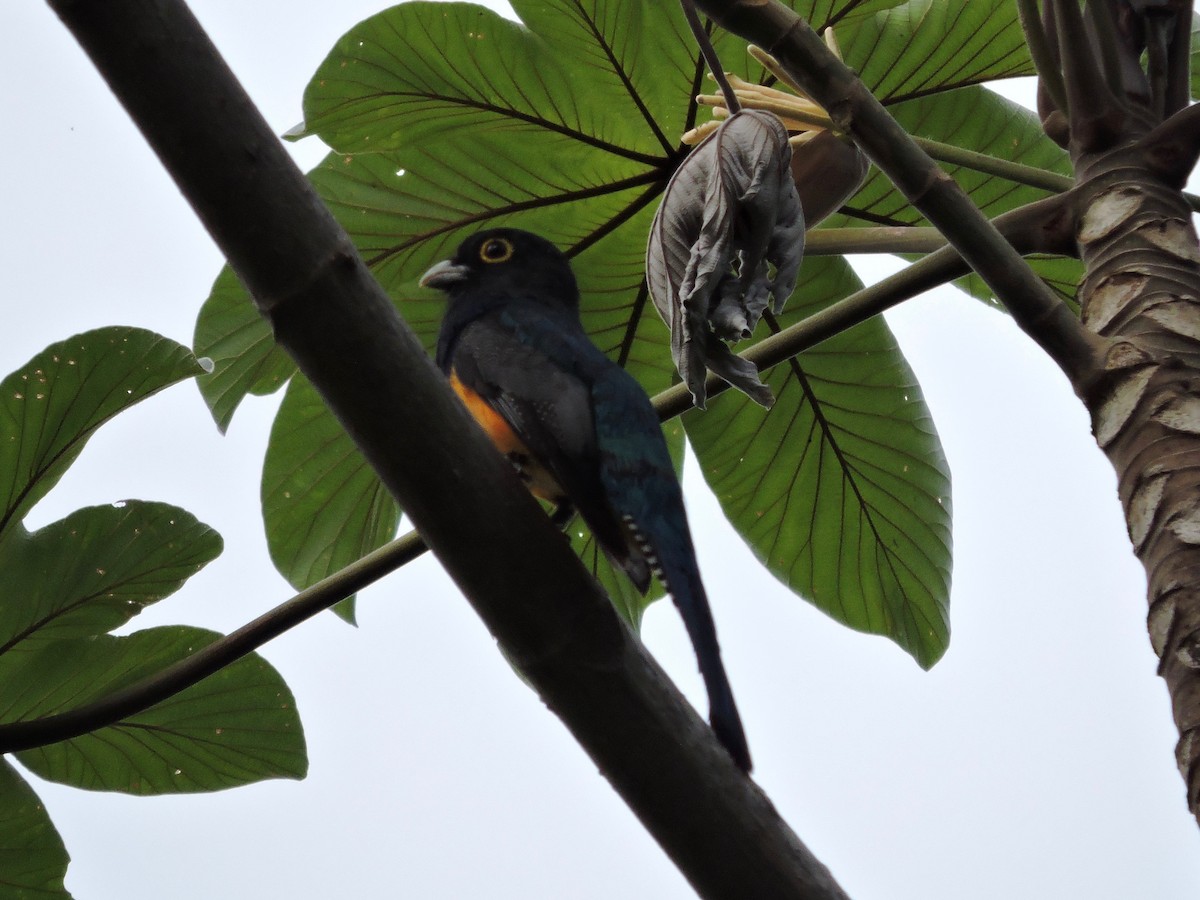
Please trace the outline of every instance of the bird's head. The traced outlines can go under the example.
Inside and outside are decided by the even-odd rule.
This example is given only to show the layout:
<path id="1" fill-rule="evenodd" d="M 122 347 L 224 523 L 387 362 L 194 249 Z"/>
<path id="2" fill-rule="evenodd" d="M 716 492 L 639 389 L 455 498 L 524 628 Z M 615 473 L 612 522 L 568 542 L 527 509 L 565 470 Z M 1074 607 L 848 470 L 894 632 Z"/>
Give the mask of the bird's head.
<path id="1" fill-rule="evenodd" d="M 566 256 L 550 242 L 530 232 L 514 229 L 503 228 L 484 231 L 470 237 L 461 244 L 453 257 L 435 264 L 421 278 L 420 285 L 445 291 L 452 300 L 471 297 L 502 301 L 506 299 L 531 299 L 575 309 L 578 305 L 578 289 Z"/>

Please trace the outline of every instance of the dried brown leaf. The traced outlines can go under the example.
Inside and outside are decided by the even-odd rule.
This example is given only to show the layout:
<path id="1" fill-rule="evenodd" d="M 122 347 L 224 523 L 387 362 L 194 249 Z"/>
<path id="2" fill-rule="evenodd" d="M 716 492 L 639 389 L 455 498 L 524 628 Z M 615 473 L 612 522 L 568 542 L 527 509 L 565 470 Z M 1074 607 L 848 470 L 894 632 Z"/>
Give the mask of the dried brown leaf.
<path id="1" fill-rule="evenodd" d="M 673 360 L 699 407 L 705 406 L 705 373 L 709 369 L 767 407 L 774 401 L 770 391 L 759 379 L 754 366 L 733 354 L 725 343 L 749 337 L 768 305 L 777 312 L 794 288 L 804 246 L 804 217 L 790 169 L 791 152 L 786 129 L 775 115 L 757 110 L 743 110 L 727 119 L 689 155 L 670 180 L 653 223 L 647 251 L 647 277 L 654 304 L 670 328 Z"/>

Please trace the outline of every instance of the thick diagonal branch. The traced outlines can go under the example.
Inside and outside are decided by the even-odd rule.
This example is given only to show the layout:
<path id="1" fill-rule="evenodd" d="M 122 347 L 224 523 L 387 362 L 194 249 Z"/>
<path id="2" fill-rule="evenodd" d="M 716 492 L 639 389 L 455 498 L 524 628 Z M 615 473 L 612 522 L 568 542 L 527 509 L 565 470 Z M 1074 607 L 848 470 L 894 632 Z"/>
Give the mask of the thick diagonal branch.
<path id="1" fill-rule="evenodd" d="M 278 340 L 313 382 L 504 648 L 699 892 L 707 897 L 844 897 L 831 876 L 791 832 L 759 789 L 743 777 L 700 719 L 616 614 L 564 540 L 462 408 L 356 253 L 351 242 L 284 151 L 184 4 L 175 0 L 51 0 L 51 5 L 80 42 L 161 159 L 274 328 Z"/>

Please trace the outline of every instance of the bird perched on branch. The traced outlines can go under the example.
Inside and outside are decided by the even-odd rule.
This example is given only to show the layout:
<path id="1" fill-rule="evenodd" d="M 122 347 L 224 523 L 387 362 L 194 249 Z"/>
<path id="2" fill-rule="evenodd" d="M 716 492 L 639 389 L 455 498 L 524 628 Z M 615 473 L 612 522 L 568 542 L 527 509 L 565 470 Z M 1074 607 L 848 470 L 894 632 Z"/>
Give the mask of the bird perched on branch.
<path id="1" fill-rule="evenodd" d="M 714 731 L 740 768 L 749 772 L 751 761 L 743 729 L 721 658 L 712 616 L 700 576 L 677 477 L 654 408 L 636 380 L 602 353 L 586 336 L 579 318 L 579 291 L 566 257 L 551 243 L 533 234 L 508 228 L 481 232 L 462 243 L 453 258 L 434 265 L 422 276 L 421 285 L 445 291 L 449 301 L 438 338 L 436 360 L 458 395 L 501 452 L 506 454 L 535 495 L 555 504 L 558 524 L 564 525 L 576 507 L 606 553 L 644 595 L 656 574 L 676 603 L 697 654 L 710 702 L 710 720 Z"/>

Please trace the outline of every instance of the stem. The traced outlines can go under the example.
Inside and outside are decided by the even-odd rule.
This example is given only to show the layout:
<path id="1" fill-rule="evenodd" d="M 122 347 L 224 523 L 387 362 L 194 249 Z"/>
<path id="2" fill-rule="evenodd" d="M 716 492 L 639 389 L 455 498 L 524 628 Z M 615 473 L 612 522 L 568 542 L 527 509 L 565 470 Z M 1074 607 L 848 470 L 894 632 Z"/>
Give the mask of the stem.
<path id="1" fill-rule="evenodd" d="M 1059 193 L 1071 190 L 1075 183 L 1073 178 L 1035 167 L 1020 164 L 913 135 L 913 141 L 934 159 L 1004 178 L 1011 181 Z M 1200 195 L 1184 193 L 1184 197 L 1194 211 L 1200 211 Z"/>
<path id="2" fill-rule="evenodd" d="M 806 234 L 805 253 L 810 256 L 827 256 L 847 254 L 913 254 L 930 253 L 945 247 L 947 243 L 945 237 L 933 227 L 897 226 L 818 228 Z"/>
<path id="3" fill-rule="evenodd" d="M 1168 58 L 1167 36 L 1160 17 L 1144 15 L 1147 38 L 1146 53 L 1147 62 L 1146 69 L 1151 88 L 1151 109 L 1157 117 L 1164 119 L 1167 102 L 1167 90 L 1169 63 Z"/>
<path id="4" fill-rule="evenodd" d="M 1066 98 L 1066 93 L 1056 54 L 1047 39 L 1047 34 L 1042 22 L 1037 0 L 1018 0 L 1018 12 L 1029 50 L 1042 85 L 1055 107 L 1066 115 L 1069 110 Z"/>
<path id="5" fill-rule="evenodd" d="M 1168 53 L 1168 75 L 1164 111 L 1164 117 L 1169 117 L 1186 108 L 1191 101 L 1190 82 L 1191 40 L 1191 4 L 1180 4 L 1175 14 L 1175 25 Z"/>
<path id="6" fill-rule="evenodd" d="M 1110 93 L 1118 102 L 1123 104 L 1126 96 L 1120 46 L 1114 17 L 1114 11 L 1108 0 L 1091 0 L 1084 10 L 1091 27 L 1088 33 L 1096 35 L 1104 76 Z"/>
<path id="7" fill-rule="evenodd" d="M 1069 110 L 1071 142 L 1073 148 L 1095 151 L 1111 145 L 1116 136 L 1109 120 L 1110 110 L 1117 105 L 1116 100 L 1107 88 L 1102 70 L 1087 31 L 1078 0 L 1045 0 L 1053 8 L 1055 21 L 1059 34 L 1058 43 Z"/>
<path id="8" fill-rule="evenodd" d="M 724 98 L 726 107 L 732 116 L 741 110 L 740 103 L 726 76 L 724 68 L 696 11 L 694 0 L 681 0 L 683 11 L 704 59 Z"/>
<path id="9" fill-rule="evenodd" d="M 1075 185 L 1072 178 L 1035 167 L 1021 164 L 925 138 L 912 136 L 914 143 L 934 159 L 984 173 L 1004 178 L 1010 181 L 1058 193 L 1070 190 Z"/>

